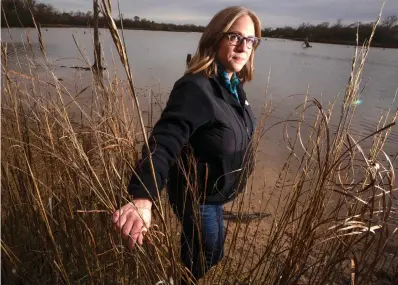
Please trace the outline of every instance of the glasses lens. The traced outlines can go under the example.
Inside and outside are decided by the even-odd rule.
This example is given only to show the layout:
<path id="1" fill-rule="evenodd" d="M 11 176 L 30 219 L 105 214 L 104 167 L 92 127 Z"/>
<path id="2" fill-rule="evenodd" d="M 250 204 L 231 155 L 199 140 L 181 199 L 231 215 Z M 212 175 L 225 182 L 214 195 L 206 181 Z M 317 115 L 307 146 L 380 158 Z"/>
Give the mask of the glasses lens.
<path id="1" fill-rule="evenodd" d="M 231 44 L 235 44 L 239 43 L 240 39 L 240 36 L 236 34 L 230 34 L 228 35 L 229 41 Z"/>
<path id="2" fill-rule="evenodd" d="M 246 44 L 247 48 L 251 48 L 249 49 L 253 48 L 254 44 L 253 42 L 253 38 L 247 38 L 246 40 Z"/>
<path id="3" fill-rule="evenodd" d="M 246 40 L 246 45 L 248 49 L 254 48 L 258 45 L 259 41 L 259 39 L 255 37 L 247 37 L 247 38 L 240 35 L 238 34 L 232 33 L 227 35 L 228 37 L 229 43 L 232 45 L 241 45 L 244 39 Z"/>
<path id="4" fill-rule="evenodd" d="M 255 37 L 251 38 L 248 38 L 247 41 L 247 47 L 249 48 L 253 48 L 254 46 L 254 48 L 258 45 L 259 41 L 259 39 Z"/>

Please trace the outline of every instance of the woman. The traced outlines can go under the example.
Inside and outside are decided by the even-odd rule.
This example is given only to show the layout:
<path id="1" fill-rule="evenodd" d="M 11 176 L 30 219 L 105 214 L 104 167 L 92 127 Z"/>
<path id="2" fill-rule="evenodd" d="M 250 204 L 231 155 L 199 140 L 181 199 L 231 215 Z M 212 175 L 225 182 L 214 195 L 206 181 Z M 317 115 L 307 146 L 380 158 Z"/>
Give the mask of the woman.
<path id="1" fill-rule="evenodd" d="M 216 14 L 206 28 L 200 40 L 198 50 L 192 59 L 184 76 L 175 83 L 167 104 L 149 139 L 157 185 L 154 182 L 150 163 L 144 146 L 143 155 L 130 182 L 128 189 L 133 198 L 132 202 L 125 205 L 114 213 L 113 221 L 131 248 L 137 241 L 141 246 L 145 233 L 150 225 L 152 204 L 158 200 L 159 194 L 157 189 L 161 190 L 167 182 L 168 196 L 174 211 L 182 223 L 181 246 L 181 258 L 185 266 L 190 269 L 195 278 L 199 278 L 222 259 L 224 241 L 222 212 L 223 204 L 233 199 L 244 188 L 247 177 L 251 172 L 252 160 L 250 144 L 255 127 L 255 120 L 242 85 L 253 78 L 253 68 L 254 51 L 260 42 L 261 34 L 261 23 L 257 16 L 245 7 L 229 7 Z M 204 255 L 205 263 L 199 258 Z M 191 180 L 195 181 L 194 187 Z"/>

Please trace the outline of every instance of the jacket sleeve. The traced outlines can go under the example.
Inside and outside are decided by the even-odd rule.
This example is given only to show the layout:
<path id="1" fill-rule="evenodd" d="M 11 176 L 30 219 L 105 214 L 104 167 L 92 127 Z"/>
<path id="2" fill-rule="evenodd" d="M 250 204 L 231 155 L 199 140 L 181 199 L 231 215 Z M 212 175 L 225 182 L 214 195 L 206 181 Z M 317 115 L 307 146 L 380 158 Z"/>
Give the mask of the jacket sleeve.
<path id="1" fill-rule="evenodd" d="M 212 121 L 214 117 L 213 107 L 207 94 L 195 82 L 189 81 L 174 86 L 169 98 L 168 102 L 160 118 L 154 127 L 151 135 L 148 141 L 152 155 L 152 159 L 156 177 L 156 181 L 159 192 L 164 187 L 169 169 L 176 160 L 184 145 L 188 143 L 190 136 L 200 127 Z M 137 164 L 135 168 L 135 174 L 132 175 L 128 188 L 128 192 L 135 198 L 149 198 L 156 202 L 158 197 L 147 152 L 146 146 L 144 144 L 141 159 Z"/>

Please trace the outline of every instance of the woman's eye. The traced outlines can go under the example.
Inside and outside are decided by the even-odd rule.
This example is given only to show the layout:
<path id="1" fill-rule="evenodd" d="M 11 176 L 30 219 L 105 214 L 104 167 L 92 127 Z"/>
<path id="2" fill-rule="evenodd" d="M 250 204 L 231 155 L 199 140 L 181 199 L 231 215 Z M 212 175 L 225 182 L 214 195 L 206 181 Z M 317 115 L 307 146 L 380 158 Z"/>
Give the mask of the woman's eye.
<path id="1" fill-rule="evenodd" d="M 230 38 L 232 41 L 237 41 L 238 40 L 238 36 L 236 35 L 231 35 Z"/>

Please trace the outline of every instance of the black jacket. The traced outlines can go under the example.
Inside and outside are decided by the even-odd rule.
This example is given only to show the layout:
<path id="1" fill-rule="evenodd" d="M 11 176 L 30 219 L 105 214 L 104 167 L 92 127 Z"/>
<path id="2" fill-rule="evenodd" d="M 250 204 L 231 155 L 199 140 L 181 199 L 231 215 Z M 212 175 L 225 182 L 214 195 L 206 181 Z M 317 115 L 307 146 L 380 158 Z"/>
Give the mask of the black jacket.
<path id="1" fill-rule="evenodd" d="M 184 75 L 175 83 L 167 104 L 159 120 L 155 125 L 149 140 L 150 147 L 159 191 L 163 188 L 167 179 L 169 196 L 171 200 L 179 199 L 186 194 L 188 186 L 187 177 L 193 177 L 197 179 L 195 194 L 205 204 L 221 204 L 231 200 L 245 187 L 247 176 L 252 172 L 253 158 L 250 143 L 255 127 L 255 120 L 241 83 L 238 87 L 238 93 L 241 103 L 221 85 L 216 78 L 208 78 L 202 73 Z M 140 180 L 134 174 L 128 187 L 128 192 L 135 198 L 150 198 L 156 201 L 157 195 L 150 165 L 144 145 L 143 156 L 135 170 Z M 148 191 L 140 184 L 141 179 Z M 190 174 L 184 176 L 184 172 Z"/>

